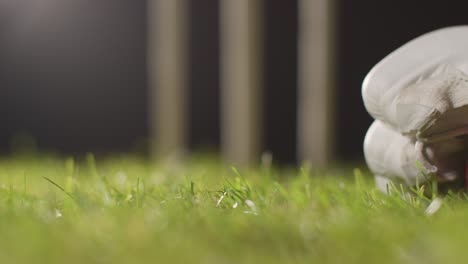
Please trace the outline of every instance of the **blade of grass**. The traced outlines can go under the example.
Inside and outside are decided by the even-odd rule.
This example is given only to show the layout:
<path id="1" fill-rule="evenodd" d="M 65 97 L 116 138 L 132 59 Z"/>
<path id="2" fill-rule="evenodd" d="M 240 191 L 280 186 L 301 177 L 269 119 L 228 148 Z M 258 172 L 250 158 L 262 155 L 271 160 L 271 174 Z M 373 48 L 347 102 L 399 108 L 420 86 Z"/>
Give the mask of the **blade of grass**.
<path id="1" fill-rule="evenodd" d="M 76 198 L 71 194 L 68 192 L 62 187 L 58 184 L 54 182 L 54 181 L 47 177 L 43 176 L 43 180 L 44 179 L 59 189 L 72 199 L 77 202 L 78 202 Z"/>

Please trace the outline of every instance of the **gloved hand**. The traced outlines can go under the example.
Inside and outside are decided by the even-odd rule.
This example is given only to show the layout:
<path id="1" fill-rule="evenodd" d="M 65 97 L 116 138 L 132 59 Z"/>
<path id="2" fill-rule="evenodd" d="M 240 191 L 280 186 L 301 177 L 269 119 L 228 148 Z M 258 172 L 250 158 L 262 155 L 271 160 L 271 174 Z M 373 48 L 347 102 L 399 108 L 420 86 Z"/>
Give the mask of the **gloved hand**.
<path id="1" fill-rule="evenodd" d="M 366 161 L 371 171 L 375 174 L 378 187 L 385 191 L 388 180 L 399 180 L 410 186 L 426 180 L 416 165 L 418 161 L 425 172 L 436 174 L 440 182 L 465 182 L 465 165 L 468 158 L 468 26 L 458 26 L 441 29 L 421 36 L 400 47 L 377 64 L 365 78 L 362 89 L 362 95 L 366 109 L 376 120 L 368 130 L 364 143 L 364 150 Z"/>

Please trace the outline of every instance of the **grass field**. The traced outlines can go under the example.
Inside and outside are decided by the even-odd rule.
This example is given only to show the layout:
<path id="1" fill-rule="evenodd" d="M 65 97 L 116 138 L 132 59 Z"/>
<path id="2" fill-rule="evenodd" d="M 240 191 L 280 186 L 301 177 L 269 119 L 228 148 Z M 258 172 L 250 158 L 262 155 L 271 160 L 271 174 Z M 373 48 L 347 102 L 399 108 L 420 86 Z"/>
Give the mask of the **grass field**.
<path id="1" fill-rule="evenodd" d="M 301 170 L 278 170 L 263 166 L 253 170 L 237 170 L 210 160 L 198 159 L 184 165 L 170 164 L 152 164 L 142 159 L 130 156 L 115 157 L 96 161 L 92 155 L 75 160 L 48 156 L 4 158 L 0 161 L 0 263 L 426 263 L 456 263 L 465 259 L 468 245 L 468 205 L 463 194 L 441 197 L 442 205 L 439 209 L 427 210 L 432 198 L 423 196 L 422 191 L 414 189 L 411 196 L 395 190 L 391 195 L 385 195 L 375 190 L 370 175 L 355 169 L 335 169 L 327 171 Z"/>

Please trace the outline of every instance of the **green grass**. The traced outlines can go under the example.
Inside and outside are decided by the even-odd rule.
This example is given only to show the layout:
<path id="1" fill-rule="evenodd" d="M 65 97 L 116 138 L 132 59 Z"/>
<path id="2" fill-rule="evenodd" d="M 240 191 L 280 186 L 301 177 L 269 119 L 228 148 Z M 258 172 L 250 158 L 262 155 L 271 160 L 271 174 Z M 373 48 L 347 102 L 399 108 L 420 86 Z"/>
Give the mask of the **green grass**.
<path id="1" fill-rule="evenodd" d="M 4 158 L 0 161 L 0 263 L 396 263 L 455 263 L 465 259 L 468 242 L 468 206 L 465 196 L 453 194 L 442 198 L 442 207 L 429 215 L 426 211 L 432 199 L 423 195 L 423 187 L 413 189 L 411 196 L 395 185 L 391 195 L 385 195 L 374 189 L 371 177 L 358 170 L 336 169 L 327 171 L 303 170 L 279 170 L 261 166 L 254 170 L 237 170 L 210 160 L 195 160 L 184 165 L 170 164 L 151 164 L 142 159 L 126 156 L 97 161 L 90 155 L 79 160 L 48 157 L 26 157 Z"/>

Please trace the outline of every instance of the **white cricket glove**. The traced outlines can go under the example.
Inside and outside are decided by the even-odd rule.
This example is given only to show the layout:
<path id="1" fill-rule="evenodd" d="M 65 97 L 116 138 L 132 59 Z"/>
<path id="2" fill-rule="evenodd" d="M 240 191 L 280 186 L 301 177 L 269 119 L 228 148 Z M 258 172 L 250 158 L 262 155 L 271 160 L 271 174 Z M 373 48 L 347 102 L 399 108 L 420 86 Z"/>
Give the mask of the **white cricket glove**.
<path id="1" fill-rule="evenodd" d="M 370 115 L 376 119 L 369 129 L 364 142 L 365 159 L 370 169 L 374 174 L 379 188 L 385 190 L 389 180 L 401 181 L 410 186 L 426 180 L 416 165 L 418 161 L 426 173 L 437 175 L 439 182 L 465 182 L 465 165 L 468 158 L 468 26 L 458 26 L 441 29 L 421 36 L 404 45 L 379 62 L 368 74 L 363 82 L 362 93 L 365 106 Z"/>

